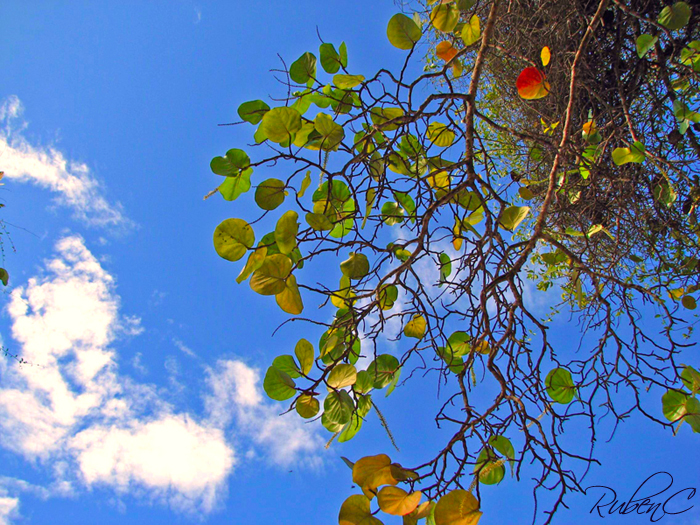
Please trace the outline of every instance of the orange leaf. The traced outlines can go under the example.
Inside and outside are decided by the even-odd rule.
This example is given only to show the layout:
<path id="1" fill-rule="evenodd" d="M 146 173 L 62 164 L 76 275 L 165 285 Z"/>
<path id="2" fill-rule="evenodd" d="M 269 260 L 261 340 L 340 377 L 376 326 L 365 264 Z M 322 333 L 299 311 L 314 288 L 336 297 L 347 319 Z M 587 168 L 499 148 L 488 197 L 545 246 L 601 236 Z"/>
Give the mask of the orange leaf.
<path id="1" fill-rule="evenodd" d="M 452 43 L 448 41 L 444 41 L 439 43 L 436 47 L 436 53 L 437 57 L 447 62 L 448 62 L 457 55 L 458 51 L 457 49 L 453 47 Z"/>
<path id="2" fill-rule="evenodd" d="M 550 84 L 548 83 L 544 74 L 535 67 L 526 67 L 520 74 L 516 82 L 516 86 L 519 96 L 524 99 L 529 100 L 542 98 L 547 95 L 550 89 Z"/>
<path id="3" fill-rule="evenodd" d="M 542 65 L 546 67 L 549 63 L 551 58 L 551 54 L 550 50 L 548 46 L 546 46 L 542 48 L 541 53 L 541 57 Z"/>

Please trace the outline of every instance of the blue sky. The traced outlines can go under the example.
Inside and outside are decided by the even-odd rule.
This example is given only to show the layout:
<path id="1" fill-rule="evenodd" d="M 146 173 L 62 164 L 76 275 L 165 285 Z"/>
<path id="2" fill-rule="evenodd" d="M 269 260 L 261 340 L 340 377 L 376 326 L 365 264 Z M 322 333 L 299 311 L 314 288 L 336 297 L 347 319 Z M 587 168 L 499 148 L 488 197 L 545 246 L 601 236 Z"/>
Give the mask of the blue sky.
<path id="1" fill-rule="evenodd" d="M 350 472 L 338 458 L 385 452 L 406 465 L 418 461 L 447 435 L 436 430 L 428 411 L 437 404 L 435 381 L 399 389 L 381 405 L 403 452 L 394 451 L 374 415 L 355 441 L 325 450 L 326 430 L 278 415 L 285 407 L 264 398 L 260 376 L 277 354 L 290 352 L 304 330 L 289 326 L 272 338 L 269 333 L 287 317 L 265 299 L 234 283 L 238 270 L 217 256 L 210 241 L 214 227 L 225 218 L 245 215 L 246 205 L 201 198 L 219 183 L 209 169 L 210 158 L 251 140 L 248 126 L 217 127 L 235 120 L 239 103 L 281 94 L 269 70 L 280 66 L 277 52 L 289 63 L 306 51 L 318 51 L 317 27 L 326 42 L 347 42 L 352 69 L 363 74 L 400 65 L 403 55 L 385 40 L 386 22 L 398 9 L 392 2 L 203 2 L 175 1 L 3 2 L 0 6 L 0 148 L 0 170 L 7 172 L 0 194 L 10 238 L 1 236 L 11 283 L 3 297 L 0 331 L 4 345 L 31 363 L 22 367 L 4 358 L 0 364 L 0 524 L 169 523 L 332 524 L 343 500 L 352 493 Z M 607 484 L 628 495 L 650 474 L 665 469 L 675 476 L 674 487 L 700 486 L 697 440 L 686 427 L 675 437 L 636 416 L 619 428 L 611 444 L 602 436 L 596 446 L 602 466 L 593 467 L 584 485 Z M 532 484 L 509 479 L 485 490 L 482 525 L 530 522 Z M 600 523 L 588 513 L 594 498 L 573 494 L 554 523 Z M 666 517 L 661 523 L 700 524 L 700 495 L 695 509 L 676 518 Z M 566 323 L 555 324 L 560 344 L 568 344 Z M 631 517 L 610 517 L 602 523 L 638 523 Z M 696 349 L 687 354 L 697 361 Z"/>

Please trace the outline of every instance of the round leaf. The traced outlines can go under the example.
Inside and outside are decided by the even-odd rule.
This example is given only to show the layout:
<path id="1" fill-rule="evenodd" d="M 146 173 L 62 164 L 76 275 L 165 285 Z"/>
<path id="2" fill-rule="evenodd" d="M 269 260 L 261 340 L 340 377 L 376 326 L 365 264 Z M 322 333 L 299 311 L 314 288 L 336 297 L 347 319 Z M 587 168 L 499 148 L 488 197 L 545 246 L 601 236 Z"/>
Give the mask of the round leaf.
<path id="1" fill-rule="evenodd" d="M 422 339 L 425 334 L 427 325 L 424 317 L 420 315 L 414 315 L 412 319 L 407 323 L 404 329 L 404 333 L 406 337 L 410 337 L 418 339 Z"/>
<path id="2" fill-rule="evenodd" d="M 548 373 L 545 380 L 545 384 L 548 394 L 556 403 L 567 404 L 573 400 L 576 390 L 572 378 L 571 373 L 567 370 L 563 368 L 556 368 Z"/>
<path id="3" fill-rule="evenodd" d="M 544 46 L 541 51 L 541 62 L 543 66 L 547 66 L 549 63 L 551 59 L 551 52 L 549 47 L 548 46 Z"/>
<path id="4" fill-rule="evenodd" d="M 378 297 L 379 305 L 382 310 L 388 310 L 392 308 L 398 296 L 398 290 L 396 286 L 392 285 L 384 285 L 378 293 Z"/>
<path id="5" fill-rule="evenodd" d="M 324 402 L 324 413 L 331 422 L 341 425 L 344 425 L 350 421 L 350 417 L 354 409 L 354 405 L 348 393 L 344 391 L 334 391 L 329 393 Z"/>
<path id="6" fill-rule="evenodd" d="M 472 15 L 468 23 L 466 23 L 462 29 L 461 36 L 464 42 L 467 47 L 479 41 L 481 37 L 480 23 L 479 19 L 476 15 Z"/>
<path id="7" fill-rule="evenodd" d="M 381 354 L 368 366 L 367 371 L 373 381 L 373 387 L 377 389 L 383 388 L 391 382 L 395 373 L 399 370 L 400 366 L 397 358 L 388 354 Z"/>
<path id="8" fill-rule="evenodd" d="M 441 3 L 434 7 L 430 14 L 430 20 L 434 27 L 439 30 L 447 33 L 452 32 L 458 23 L 460 14 L 454 3 Z"/>
<path id="9" fill-rule="evenodd" d="M 279 293 L 274 296 L 278 305 L 283 311 L 292 315 L 298 315 L 302 313 L 303 309 L 303 304 L 296 280 L 295 275 L 289 275 L 285 282 L 285 288 Z"/>
<path id="10" fill-rule="evenodd" d="M 301 129 L 302 122 L 300 113 L 295 109 L 288 107 L 281 107 L 272 109 L 264 114 L 262 121 L 262 129 L 268 139 L 277 143 L 281 143 L 292 140 L 294 134 Z"/>
<path id="11" fill-rule="evenodd" d="M 386 486 L 381 489 L 377 495 L 378 504 L 381 510 L 389 515 L 403 516 L 412 512 L 418 505 L 423 494 L 419 491 L 409 494 L 402 489 L 394 486 Z"/>
<path id="12" fill-rule="evenodd" d="M 448 62 L 454 58 L 458 54 L 459 50 L 453 46 L 450 41 L 443 41 L 438 43 L 435 50 L 436 56 L 442 60 Z"/>
<path id="13" fill-rule="evenodd" d="M 319 147 L 325 151 L 332 151 L 337 150 L 344 137 L 344 131 L 342 127 L 333 121 L 333 118 L 323 113 L 319 113 L 314 120 L 314 129 L 320 134 L 319 143 L 320 141 Z"/>
<path id="14" fill-rule="evenodd" d="M 470 345 L 471 338 L 465 331 L 457 331 L 450 336 L 447 341 L 452 357 L 457 358 L 468 354 L 471 350 L 471 343 Z"/>
<path id="15" fill-rule="evenodd" d="M 298 217 L 298 212 L 291 210 L 285 212 L 277 222 L 274 233 L 275 241 L 281 254 L 289 255 L 297 245 L 297 241 L 296 236 L 298 232 L 299 226 L 297 221 Z"/>
<path id="16" fill-rule="evenodd" d="M 545 97 L 549 92 L 551 87 L 544 74 L 535 67 L 526 67 L 520 74 L 516 82 L 516 86 L 519 96 L 524 99 L 529 100 L 537 99 Z"/>
<path id="17" fill-rule="evenodd" d="M 250 285 L 253 290 L 262 295 L 276 295 L 282 293 L 286 287 L 285 281 L 290 274 L 292 262 L 287 256 L 280 254 L 275 254 L 266 258 L 258 269 L 253 274 L 250 281 Z"/>
<path id="18" fill-rule="evenodd" d="M 238 114 L 243 121 L 246 121 L 254 125 L 259 123 L 262 119 L 265 113 L 270 110 L 269 106 L 262 100 L 256 100 L 242 103 L 238 109 Z"/>
<path id="19" fill-rule="evenodd" d="M 373 516 L 370 509 L 370 501 L 365 495 L 352 495 L 344 501 L 341 507 L 338 519 L 340 525 L 382 525 L 382 522 Z"/>
<path id="20" fill-rule="evenodd" d="M 525 206 L 521 207 L 515 206 L 510 206 L 504 210 L 499 220 L 500 225 L 511 232 L 515 230 L 530 212 L 530 207 Z"/>
<path id="21" fill-rule="evenodd" d="M 332 44 L 328 43 L 325 43 L 320 45 L 320 61 L 323 68 L 327 73 L 332 74 L 336 73 L 340 69 L 341 63 L 339 55 Z"/>
<path id="22" fill-rule="evenodd" d="M 450 492 L 441 498 L 436 505 L 434 517 L 436 525 L 476 525 L 478 522 L 482 513 L 479 510 L 479 504 L 475 497 L 469 492 L 461 489 L 457 489 Z"/>
<path id="23" fill-rule="evenodd" d="M 389 21 L 387 29 L 387 35 L 391 44 L 400 49 L 407 50 L 412 49 L 416 42 L 420 41 L 421 35 L 421 30 L 412 19 L 402 14 L 396 14 Z"/>
<path id="24" fill-rule="evenodd" d="M 314 230 L 321 231 L 328 231 L 333 229 L 334 227 L 333 223 L 330 221 L 326 215 L 319 213 L 307 213 L 305 218 L 307 222 Z"/>
<path id="25" fill-rule="evenodd" d="M 255 200 L 259 207 L 268 211 L 273 210 L 282 204 L 285 199 L 285 185 L 283 181 L 274 178 L 270 178 L 262 182 L 257 188 L 255 194 Z"/>
<path id="26" fill-rule="evenodd" d="M 224 176 L 229 177 L 237 176 L 243 170 L 247 168 L 250 164 L 250 160 L 247 154 L 242 150 L 233 148 L 229 150 L 224 157 L 214 157 L 210 163 L 210 167 L 213 173 Z"/>
<path id="27" fill-rule="evenodd" d="M 302 338 L 297 343 L 295 347 L 295 354 L 299 362 L 301 372 L 305 375 L 309 374 L 313 365 L 314 359 L 314 349 L 312 344 L 307 340 Z"/>
<path id="28" fill-rule="evenodd" d="M 340 264 L 340 268 L 342 273 L 351 279 L 360 279 L 368 274 L 370 269 L 369 262 L 365 254 L 351 252 L 349 258 Z"/>
<path id="29" fill-rule="evenodd" d="M 292 355 L 285 354 L 276 357 L 273 361 L 272 365 L 283 372 L 290 376 L 290 378 L 296 378 L 300 377 L 300 372 L 298 367 Z"/>
<path id="30" fill-rule="evenodd" d="M 272 400 L 283 401 L 293 397 L 296 393 L 294 381 L 284 372 L 283 372 L 274 366 L 270 366 L 264 379 L 263 386 L 266 393 Z"/>
<path id="31" fill-rule="evenodd" d="M 316 57 L 311 53 L 305 53 L 290 66 L 289 73 L 291 80 L 299 84 L 303 84 L 316 77 Z"/>
<path id="32" fill-rule="evenodd" d="M 246 251 L 254 245 L 255 237 L 252 227 L 248 223 L 241 219 L 233 219 L 227 219 L 220 223 L 215 230 L 213 237 L 214 246 L 218 255 L 223 258 L 230 261 L 236 261 L 242 258 Z"/>
<path id="33" fill-rule="evenodd" d="M 433 122 L 428 126 L 427 135 L 428 139 L 434 144 L 439 147 L 448 147 L 452 145 L 455 139 L 455 133 L 448 128 L 444 124 L 437 122 Z"/>
<path id="34" fill-rule="evenodd" d="M 314 417 L 318 414 L 320 407 L 319 401 L 314 397 L 307 395 L 302 395 L 297 399 L 296 406 L 296 411 L 302 418 L 309 419 Z"/>
<path id="35" fill-rule="evenodd" d="M 329 387 L 335 389 L 340 389 L 355 384 L 357 377 L 357 372 L 354 366 L 350 364 L 337 364 L 331 371 L 326 381 Z"/>
<path id="36" fill-rule="evenodd" d="M 333 77 L 333 82 L 338 88 L 345 89 L 350 89 L 359 85 L 366 79 L 363 75 L 356 75 L 338 74 Z"/>
<path id="37" fill-rule="evenodd" d="M 681 301 L 683 306 L 687 309 L 692 310 L 696 309 L 697 306 L 695 298 L 689 295 L 684 295 Z"/>
<path id="38" fill-rule="evenodd" d="M 676 30 L 680 29 L 686 25 L 690 18 L 691 10 L 687 3 L 681 1 L 669 6 L 664 7 L 658 17 L 658 22 L 669 30 Z"/>

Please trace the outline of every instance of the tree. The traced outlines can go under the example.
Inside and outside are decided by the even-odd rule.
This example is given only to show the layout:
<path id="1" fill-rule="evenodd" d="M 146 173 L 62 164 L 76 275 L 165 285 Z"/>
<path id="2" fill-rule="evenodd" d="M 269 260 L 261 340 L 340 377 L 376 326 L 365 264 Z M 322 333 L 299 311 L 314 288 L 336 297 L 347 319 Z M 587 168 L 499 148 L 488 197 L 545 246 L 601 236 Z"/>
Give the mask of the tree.
<path id="1" fill-rule="evenodd" d="M 266 393 L 307 419 L 317 417 L 339 443 L 354 438 L 374 404 L 372 391 L 410 386 L 419 370 L 433 373 L 448 395 L 435 420 L 453 427 L 452 437 L 423 463 L 406 468 L 379 454 L 347 463 L 361 492 L 341 504 L 340 525 L 381 524 L 371 509 L 375 498 L 382 513 L 404 516 L 404 523 L 473 524 L 479 520 L 480 486 L 501 483 L 509 463 L 519 479 L 524 464 L 538 465 L 538 487 L 555 488 L 558 496 L 546 515 L 548 524 L 567 492 L 582 490 L 574 464 L 592 462 L 592 450 L 570 450 L 560 436 L 580 420 L 594 437 L 599 415 L 619 421 L 638 411 L 657 424 L 700 432 L 700 373 L 675 361 L 693 331 L 692 311 L 700 288 L 698 206 L 700 191 L 698 155 L 700 63 L 699 14 L 682 1 L 668 6 L 645 0 L 539 2 L 454 0 L 420 5 L 412 17 L 400 13 L 388 20 L 387 39 L 407 55 L 399 73 L 383 69 L 370 78 L 352 73 L 345 44 L 322 43 L 317 54 L 305 53 L 284 70 L 288 97 L 273 109 L 262 99 L 242 103 L 237 112 L 242 120 L 256 126 L 254 160 L 241 148 L 212 159 L 211 171 L 225 178 L 215 191 L 232 202 L 255 186 L 254 199 L 263 212 L 253 223 L 236 217 L 222 222 L 213 233 L 216 252 L 229 262 L 247 258 L 237 282 L 249 280 L 253 292 L 273 296 L 280 309 L 309 324 L 309 338 L 273 362 L 263 379 Z M 560 289 L 562 300 L 552 315 L 568 312 L 579 320 L 583 349 L 579 354 L 552 346 L 545 323 L 523 294 L 527 279 L 551 293 Z M 388 323 L 401 324 L 400 357 L 378 351 Z M 255 169 L 273 166 L 281 178 L 254 179 Z M 301 315 L 308 303 L 326 306 L 315 318 Z M 427 41 L 424 72 L 412 73 Z M 658 313 L 658 322 L 640 321 L 640 310 Z M 364 371 L 355 366 L 361 355 L 372 361 Z M 331 305 L 335 310 L 332 323 L 323 320 Z M 424 271 L 427 262 L 434 267 L 434 280 Z"/>

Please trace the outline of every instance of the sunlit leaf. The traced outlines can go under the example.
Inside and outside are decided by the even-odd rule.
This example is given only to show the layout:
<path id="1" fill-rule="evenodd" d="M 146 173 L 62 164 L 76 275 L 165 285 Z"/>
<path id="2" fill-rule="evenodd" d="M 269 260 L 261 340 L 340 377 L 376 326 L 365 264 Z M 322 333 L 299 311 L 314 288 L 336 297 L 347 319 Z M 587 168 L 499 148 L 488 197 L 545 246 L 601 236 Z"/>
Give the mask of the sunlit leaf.
<path id="1" fill-rule="evenodd" d="M 293 210 L 289 210 L 281 216 L 276 225 L 274 232 L 275 241 L 281 254 L 289 255 L 298 243 L 296 237 L 299 228 L 298 217 L 298 213 Z"/>
<path id="2" fill-rule="evenodd" d="M 468 354 L 471 350 L 471 338 L 465 331 L 456 331 L 448 337 L 447 343 L 453 357 L 460 357 Z"/>
<path id="3" fill-rule="evenodd" d="M 433 8 L 430 14 L 430 20 L 434 27 L 439 30 L 448 33 L 453 31 L 459 20 L 459 11 L 453 3 L 442 4 L 442 3 Z"/>
<path id="4" fill-rule="evenodd" d="M 444 282 L 448 279 L 452 272 L 452 268 L 451 259 L 446 253 L 443 252 L 439 254 L 440 267 L 439 265 L 440 277 L 440 281 Z"/>
<path id="5" fill-rule="evenodd" d="M 301 376 L 299 368 L 294 360 L 293 356 L 286 354 L 282 354 L 284 355 L 277 356 L 273 361 L 272 365 L 288 375 L 293 379 L 297 378 Z"/>
<path id="6" fill-rule="evenodd" d="M 255 193 L 255 201 L 259 207 L 265 210 L 274 210 L 284 202 L 285 198 L 285 185 L 283 181 L 274 178 L 270 178 L 259 184 Z"/>
<path id="7" fill-rule="evenodd" d="M 550 85 L 545 76 L 540 70 L 535 67 L 526 67 L 520 74 L 516 82 L 516 86 L 519 96 L 524 99 L 529 100 L 539 99 L 544 97 L 550 92 Z"/>
<path id="8" fill-rule="evenodd" d="M 301 127 L 302 123 L 300 113 L 295 109 L 288 107 L 280 107 L 272 109 L 264 114 L 262 121 L 262 128 L 267 139 L 280 144 L 287 141 L 291 141 L 294 135 Z"/>
<path id="9" fill-rule="evenodd" d="M 434 515 L 436 525 L 476 525 L 482 514 L 479 510 L 479 502 L 470 492 L 461 489 L 457 489 L 448 493 L 437 502 Z"/>
<path id="10" fill-rule="evenodd" d="M 263 100 L 252 100 L 244 103 L 240 105 L 237 111 L 240 118 L 245 121 L 255 125 L 261 121 L 264 115 L 270 108 Z"/>
<path id="11" fill-rule="evenodd" d="M 253 290 L 262 295 L 276 295 L 285 291 L 286 286 L 285 282 L 291 270 L 292 262 L 286 255 L 278 254 L 274 254 L 266 258 L 258 269 L 253 274 L 250 281 L 250 285 Z"/>
<path id="12" fill-rule="evenodd" d="M 474 470 L 474 474 L 478 472 L 479 482 L 488 485 L 494 485 L 501 482 L 505 475 L 505 469 L 504 465 L 498 465 L 496 462 L 498 458 L 492 450 L 487 447 L 484 447 L 477 458 Z"/>
<path id="13" fill-rule="evenodd" d="M 332 74 L 336 73 L 341 68 L 341 61 L 339 55 L 332 44 L 328 43 L 322 43 L 319 50 L 320 54 L 320 61 L 323 68 L 327 73 Z"/>
<path id="14" fill-rule="evenodd" d="M 421 30 L 412 19 L 402 14 L 396 14 L 389 21 L 387 29 L 387 35 L 389 40 L 392 45 L 400 49 L 407 50 L 412 49 L 416 42 L 420 41 L 421 35 Z"/>
<path id="15" fill-rule="evenodd" d="M 383 285 L 380 289 L 378 293 L 378 297 L 379 305 L 382 310 L 387 310 L 393 308 L 394 304 L 398 297 L 398 288 L 394 285 Z"/>
<path id="16" fill-rule="evenodd" d="M 658 38 L 647 34 L 641 34 L 636 40 L 636 48 L 638 56 L 641 59 L 647 54 L 649 50 L 653 48 L 658 40 Z"/>
<path id="17" fill-rule="evenodd" d="M 242 258 L 246 251 L 253 246 L 255 239 L 254 230 L 245 220 L 232 218 L 224 220 L 216 228 L 213 237 L 213 241 L 215 249 L 218 255 L 223 258 L 230 261 L 236 261 Z"/>
<path id="18" fill-rule="evenodd" d="M 466 23 L 462 29 L 461 35 L 462 39 L 467 47 L 479 41 L 481 37 L 480 22 L 479 18 L 473 14 L 468 23 Z"/>
<path id="19" fill-rule="evenodd" d="M 522 222 L 526 217 L 530 211 L 530 207 L 525 206 L 521 207 L 515 206 L 511 206 L 503 210 L 498 223 L 504 228 L 510 231 L 514 231 Z"/>
<path id="20" fill-rule="evenodd" d="M 243 150 L 237 149 L 231 149 L 226 153 L 225 157 L 214 157 L 210 163 L 210 167 L 213 173 L 228 177 L 233 177 L 239 175 L 242 171 L 247 169 L 250 164 L 250 160 L 248 156 Z"/>
<path id="21" fill-rule="evenodd" d="M 428 126 L 427 133 L 428 139 L 438 147 L 447 147 L 451 146 L 455 139 L 455 133 L 442 123 L 437 122 L 433 122 Z"/>
<path id="22" fill-rule="evenodd" d="M 427 326 L 426 319 L 422 316 L 417 314 L 407 323 L 404 329 L 404 333 L 406 337 L 410 337 L 418 339 L 422 339 L 425 334 Z"/>
<path id="23" fill-rule="evenodd" d="M 377 495 L 378 504 L 381 510 L 389 515 L 403 516 L 412 512 L 418 505 L 423 494 L 419 491 L 409 494 L 402 489 L 394 486 L 386 486 L 381 489 Z"/>
<path id="24" fill-rule="evenodd" d="M 311 173 L 308 169 L 303 180 L 302 181 L 300 188 L 297 194 L 299 198 L 303 197 L 307 189 L 311 183 Z"/>
<path id="25" fill-rule="evenodd" d="M 326 381 L 329 387 L 336 389 L 341 389 L 355 384 L 357 377 L 357 372 L 354 366 L 350 364 L 337 364 L 331 371 Z"/>
<path id="26" fill-rule="evenodd" d="M 435 50 L 436 56 L 442 60 L 448 62 L 454 58 L 458 54 L 459 50 L 453 46 L 451 42 L 447 41 L 443 41 L 438 43 Z"/>
<path id="27" fill-rule="evenodd" d="M 612 158 L 614 163 L 619 166 L 632 162 L 633 163 L 642 163 L 645 159 L 645 147 L 641 142 L 637 141 L 629 148 L 625 147 L 615 148 L 612 153 Z"/>
<path id="28" fill-rule="evenodd" d="M 349 258 L 340 264 L 340 268 L 342 273 L 352 279 L 360 279 L 368 274 L 370 269 L 369 262 L 365 254 L 351 252 Z"/>
<path id="29" fill-rule="evenodd" d="M 393 378 L 394 374 L 400 367 L 398 359 L 390 354 L 381 354 L 373 361 L 372 361 L 367 369 L 367 371 L 373 381 L 373 387 L 377 389 L 382 389 L 390 383 Z"/>
<path id="30" fill-rule="evenodd" d="M 685 366 L 683 371 L 681 374 L 681 378 L 684 385 L 689 389 L 691 393 L 695 394 L 700 392 L 700 373 L 691 366 Z"/>
<path id="31" fill-rule="evenodd" d="M 331 421 L 340 425 L 344 425 L 350 421 L 350 418 L 354 408 L 354 404 L 348 393 L 343 390 L 338 391 L 330 391 L 324 402 L 324 413 L 328 418 Z"/>
<path id="32" fill-rule="evenodd" d="M 563 368 L 555 368 L 549 372 L 545 379 L 545 386 L 548 394 L 556 403 L 566 404 L 570 403 L 573 399 L 576 391 L 571 374 L 569 371 Z"/>
<path id="33" fill-rule="evenodd" d="M 268 369 L 264 379 L 263 386 L 265 392 L 271 399 L 279 401 L 284 401 L 296 395 L 295 384 L 288 374 L 283 372 L 274 366 L 270 366 Z"/>
<path id="34" fill-rule="evenodd" d="M 292 63 L 289 69 L 289 74 L 292 81 L 300 84 L 304 84 L 316 77 L 316 57 L 311 53 L 306 52 L 302 56 Z"/>
<path id="35" fill-rule="evenodd" d="M 312 344 L 307 339 L 300 339 L 295 346 L 295 354 L 299 363 L 301 372 L 305 375 L 309 374 L 313 365 L 314 359 L 314 349 Z"/>
<path id="36" fill-rule="evenodd" d="M 326 215 L 318 213 L 307 213 L 305 217 L 307 222 L 314 230 L 321 231 L 325 231 L 332 230 L 334 226 L 332 222 L 328 218 Z"/>
<path id="37" fill-rule="evenodd" d="M 352 495 L 344 501 L 341 507 L 338 520 L 340 525 L 382 525 L 382 522 L 373 516 L 370 509 L 370 501 L 365 495 Z"/>
<path id="38" fill-rule="evenodd" d="M 285 288 L 279 293 L 275 295 L 276 302 L 281 309 L 287 313 L 294 315 L 299 315 L 303 310 L 303 304 L 296 280 L 295 275 L 289 275 L 285 282 Z"/>
<path id="39" fill-rule="evenodd" d="M 236 200 L 240 195 L 248 191 L 251 186 L 250 177 L 254 171 L 250 168 L 240 171 L 240 174 L 236 176 L 227 177 L 219 187 L 219 192 L 225 200 L 230 201 Z"/>
<path id="40" fill-rule="evenodd" d="M 297 399 L 296 404 L 296 410 L 299 415 L 303 418 L 308 419 L 315 417 L 318 413 L 320 409 L 320 404 L 317 398 L 307 395 L 302 395 Z"/>
<path id="41" fill-rule="evenodd" d="M 338 87 L 342 89 L 350 89 L 355 87 L 361 84 L 366 78 L 362 75 L 356 75 L 338 74 L 333 77 L 333 83 Z"/>

